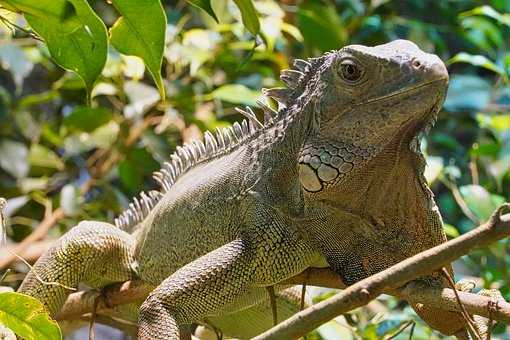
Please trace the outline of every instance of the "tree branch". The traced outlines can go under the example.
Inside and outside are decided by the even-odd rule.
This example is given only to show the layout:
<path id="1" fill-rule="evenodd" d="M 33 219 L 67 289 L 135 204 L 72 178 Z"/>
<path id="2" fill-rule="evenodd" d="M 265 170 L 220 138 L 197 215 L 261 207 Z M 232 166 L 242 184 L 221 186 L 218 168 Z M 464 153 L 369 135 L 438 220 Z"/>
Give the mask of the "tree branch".
<path id="1" fill-rule="evenodd" d="M 35 230 L 12 249 L 12 253 L 5 257 L 0 260 L 0 270 L 5 268 L 12 262 L 16 259 L 16 256 L 12 254 L 18 254 L 22 253 L 33 243 L 45 237 L 49 229 L 64 217 L 64 212 L 61 208 L 57 208 L 45 217 L 43 220 Z"/>
<path id="2" fill-rule="evenodd" d="M 310 307 L 302 311 L 253 339 L 259 340 L 299 338 L 328 321 L 339 315 L 366 304 L 384 292 L 395 290 L 412 280 L 428 274 L 448 264 L 459 257 L 468 253 L 471 249 L 494 242 L 510 235 L 510 214 L 502 216 L 503 210 L 510 208 L 508 203 L 499 207 L 488 222 L 469 232 L 454 239 L 418 254 L 349 287 L 331 298 Z"/>

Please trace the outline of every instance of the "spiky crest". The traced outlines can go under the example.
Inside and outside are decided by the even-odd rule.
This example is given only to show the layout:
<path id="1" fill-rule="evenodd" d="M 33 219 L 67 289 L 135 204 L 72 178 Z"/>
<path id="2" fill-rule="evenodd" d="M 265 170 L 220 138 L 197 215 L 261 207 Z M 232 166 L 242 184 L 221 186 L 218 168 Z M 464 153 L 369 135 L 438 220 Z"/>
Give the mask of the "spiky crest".
<path id="1" fill-rule="evenodd" d="M 268 104 L 266 98 L 258 98 L 257 103 L 264 113 L 264 122 L 259 121 L 252 109 L 248 107 L 244 110 L 236 107 L 236 111 L 246 117 L 240 124 L 236 122 L 230 127 L 221 129 L 217 128 L 215 135 L 208 131 L 204 132 L 204 141 L 196 140 L 176 148 L 176 152 L 170 156 L 170 161 L 164 163 L 161 169 L 153 173 L 153 178 L 160 185 L 160 190 L 152 190 L 147 193 L 142 191 L 138 197 L 134 197 L 128 208 L 117 217 L 114 222 L 117 227 L 123 229 L 131 229 L 143 221 L 150 212 L 182 174 L 198 164 L 220 156 L 228 152 L 259 135 L 262 130 L 273 126 L 283 114 L 292 99 L 301 93 L 307 85 L 304 80 L 310 72 L 314 72 L 314 65 L 319 58 L 311 58 L 307 61 L 297 58 L 292 65 L 298 70 L 283 70 L 280 78 L 289 88 L 283 88 L 261 89 L 264 95 L 278 101 L 280 109 L 276 111 Z"/>

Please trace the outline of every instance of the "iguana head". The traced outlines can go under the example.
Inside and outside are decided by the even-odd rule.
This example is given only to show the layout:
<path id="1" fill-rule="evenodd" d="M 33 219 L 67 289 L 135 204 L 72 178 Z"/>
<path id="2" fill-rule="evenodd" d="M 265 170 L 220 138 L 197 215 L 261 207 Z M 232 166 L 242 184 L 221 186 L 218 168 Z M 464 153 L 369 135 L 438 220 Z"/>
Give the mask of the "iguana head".
<path id="1" fill-rule="evenodd" d="M 361 147 L 382 147 L 402 131 L 414 126 L 419 129 L 435 117 L 445 96 L 448 79 L 448 74 L 444 63 L 435 55 L 423 52 L 414 43 L 404 40 L 399 40 L 374 47 L 358 45 L 350 45 L 328 55 L 324 65 L 327 70 L 323 71 L 321 78 L 326 85 L 320 101 L 320 134 L 329 138 L 341 137 L 344 142 L 351 143 Z"/>
<path id="2" fill-rule="evenodd" d="M 314 88 L 317 127 L 304 145 L 322 148 L 322 155 L 313 155 L 313 148 L 309 158 L 306 152 L 302 153 L 300 161 L 301 180 L 305 190 L 309 192 L 323 191 L 342 182 L 357 165 L 376 154 L 398 138 L 402 144 L 410 144 L 420 132 L 434 122 L 445 96 L 448 80 L 448 74 L 444 63 L 435 55 L 423 52 L 413 43 L 402 39 L 374 47 L 351 45 L 327 54 L 321 58 L 316 79 L 317 84 Z"/>
<path id="3" fill-rule="evenodd" d="M 418 152 L 418 135 L 433 123 L 445 97 L 448 81 L 448 74 L 444 63 L 435 55 L 423 52 L 414 43 L 404 40 L 398 40 L 374 47 L 350 45 L 316 58 L 305 60 L 298 59 L 294 61 L 294 70 L 283 70 L 280 77 L 289 88 L 276 88 L 263 90 L 266 95 L 275 99 L 285 108 L 278 113 L 277 120 L 281 123 L 286 123 L 290 115 L 297 124 L 297 137 L 289 138 L 298 149 L 304 144 L 299 160 L 300 181 L 305 192 L 329 195 L 329 188 L 338 193 L 338 187 L 363 163 L 372 158 L 397 140 L 400 145 L 406 145 Z M 267 106 L 262 105 L 266 113 L 271 111 Z M 280 130 L 290 129 L 285 125 Z"/>

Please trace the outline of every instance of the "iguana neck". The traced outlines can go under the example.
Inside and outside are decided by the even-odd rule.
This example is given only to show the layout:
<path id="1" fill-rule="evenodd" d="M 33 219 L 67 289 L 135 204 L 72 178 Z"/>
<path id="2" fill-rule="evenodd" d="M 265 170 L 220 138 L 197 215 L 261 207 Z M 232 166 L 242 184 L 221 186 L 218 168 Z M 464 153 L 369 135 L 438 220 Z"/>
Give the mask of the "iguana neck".
<path id="1" fill-rule="evenodd" d="M 379 150 L 375 147 L 362 149 L 348 144 L 336 141 L 322 141 L 323 149 L 331 148 L 335 146 L 343 158 L 338 167 L 341 171 L 336 179 L 330 182 L 321 182 L 322 188 L 316 192 L 309 192 L 306 196 L 364 218 L 373 224 L 383 226 L 387 224 L 416 223 L 421 225 L 425 222 L 427 213 L 433 204 L 432 197 L 421 172 L 424 164 L 423 156 L 409 147 L 411 141 L 416 132 L 414 128 L 409 128 L 405 134 L 398 137 Z M 308 160 L 307 166 L 321 158 L 321 154 L 310 157 L 302 156 L 300 161 Z M 327 173 L 323 163 L 315 170 L 316 178 Z M 305 177 L 305 186 L 314 182 L 305 176 L 311 172 L 305 168 L 300 175 Z M 330 165 L 338 160 L 332 157 L 329 161 Z M 320 186 L 315 181 L 316 189 Z M 326 157 L 322 153 L 322 160 Z"/>
<path id="2" fill-rule="evenodd" d="M 303 103 L 289 108 L 284 117 L 272 127 L 262 132 L 252 146 L 252 154 L 245 177 L 245 186 L 250 187 L 250 183 L 257 184 L 253 188 L 275 207 L 291 215 L 300 215 L 303 210 L 303 199 L 298 174 L 298 159 L 304 142 L 313 127 L 313 114 L 308 107 L 309 103 Z"/>

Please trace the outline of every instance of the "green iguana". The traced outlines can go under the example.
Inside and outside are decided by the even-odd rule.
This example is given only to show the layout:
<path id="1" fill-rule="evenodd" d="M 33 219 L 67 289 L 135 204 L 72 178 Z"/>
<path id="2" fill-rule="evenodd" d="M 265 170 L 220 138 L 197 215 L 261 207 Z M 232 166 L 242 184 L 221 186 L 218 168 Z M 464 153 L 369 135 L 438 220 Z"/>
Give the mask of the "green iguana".
<path id="1" fill-rule="evenodd" d="M 424 52 L 411 42 L 399 40 L 374 47 L 351 45 L 316 58 L 294 61 L 294 70 L 282 71 L 281 79 L 290 87 L 263 91 L 281 104 L 277 112 L 262 103 L 265 119 L 260 123 L 251 110 L 241 111 L 249 119 L 213 134 L 206 132 L 203 139 L 181 147 L 154 177 L 162 185 L 160 190 L 143 193 L 115 220 L 116 227 L 108 223 L 85 220 L 67 233 L 39 259 L 20 287 L 19 291 L 39 298 L 53 315 L 59 310 L 69 292 L 64 286 L 77 287 L 80 282 L 99 289 L 110 283 L 137 278 L 157 286 L 141 306 L 138 321 L 140 339 L 178 339 L 188 324 L 209 320 L 223 325 L 226 318 L 240 316 L 268 303 L 264 287 L 272 286 L 313 266 L 330 266 L 349 285 L 416 253 L 445 241 L 441 219 L 423 175 L 424 160 L 419 147 L 419 135 L 433 124 L 444 99 L 448 81 L 447 69 L 438 57 Z M 461 331 L 463 324 L 458 314 L 437 311 L 430 307 L 414 306 L 426 321 L 446 334 Z M 446 285 L 439 277 L 424 278 L 428 284 Z M 45 285 L 42 281 L 59 282 L 65 286 Z M 271 326 L 268 322 L 256 329 L 262 330 Z M 134 229 L 130 234 L 122 229 Z"/>

